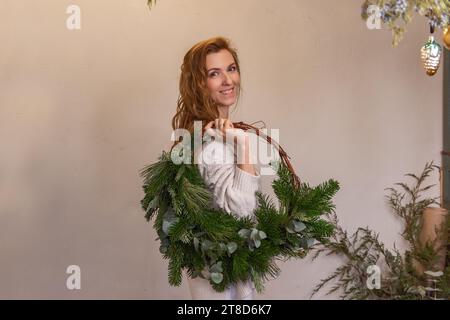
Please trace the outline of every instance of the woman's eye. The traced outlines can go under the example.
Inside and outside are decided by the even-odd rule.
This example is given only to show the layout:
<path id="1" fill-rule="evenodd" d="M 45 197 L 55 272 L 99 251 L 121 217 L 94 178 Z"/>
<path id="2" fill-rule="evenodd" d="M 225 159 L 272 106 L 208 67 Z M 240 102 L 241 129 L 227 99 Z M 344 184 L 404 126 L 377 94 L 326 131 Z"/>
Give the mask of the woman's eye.
<path id="1" fill-rule="evenodd" d="M 213 72 L 209 74 L 210 77 L 214 77 L 218 75 L 220 73 L 218 72 Z M 237 69 L 237 67 L 235 66 L 233 66 L 229 68 L 229 71 L 236 71 Z"/>

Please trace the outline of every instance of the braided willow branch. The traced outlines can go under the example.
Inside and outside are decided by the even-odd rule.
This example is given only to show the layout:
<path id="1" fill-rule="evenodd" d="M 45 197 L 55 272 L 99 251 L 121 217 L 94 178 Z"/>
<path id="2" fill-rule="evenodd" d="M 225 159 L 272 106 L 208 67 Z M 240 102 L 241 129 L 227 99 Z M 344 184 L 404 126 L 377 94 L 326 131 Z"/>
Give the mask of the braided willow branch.
<path id="1" fill-rule="evenodd" d="M 270 144 L 274 146 L 278 151 L 282 161 L 286 166 L 292 175 L 294 187 L 299 188 L 301 181 L 299 177 L 296 174 L 290 162 L 290 158 L 281 146 L 274 140 L 269 136 L 260 131 L 260 129 L 252 125 L 241 122 L 233 123 L 233 125 L 236 128 L 244 130 L 244 131 L 253 130 L 255 131 L 257 135 L 263 138 Z"/>

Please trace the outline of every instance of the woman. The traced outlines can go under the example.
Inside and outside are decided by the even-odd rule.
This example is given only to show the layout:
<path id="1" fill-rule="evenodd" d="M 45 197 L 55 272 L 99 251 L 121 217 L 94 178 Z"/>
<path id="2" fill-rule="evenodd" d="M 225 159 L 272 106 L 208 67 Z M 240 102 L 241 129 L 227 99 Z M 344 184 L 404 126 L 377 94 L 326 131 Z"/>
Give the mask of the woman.
<path id="1" fill-rule="evenodd" d="M 195 157 L 201 174 L 206 184 L 213 194 L 213 207 L 222 209 L 230 213 L 243 216 L 252 215 L 257 205 L 255 193 L 260 187 L 260 176 L 253 164 L 249 142 L 249 137 L 243 130 L 235 129 L 229 118 L 229 108 L 237 103 L 240 92 L 240 71 L 239 62 L 236 51 L 231 48 L 227 39 L 220 37 L 216 37 L 197 43 L 186 54 L 181 68 L 180 87 L 180 96 L 178 100 L 177 112 L 172 121 L 173 129 L 186 129 L 193 134 L 194 130 L 194 121 L 201 121 L 208 141 L 203 146 L 201 151 Z M 252 299 L 255 290 L 252 281 L 240 282 L 219 293 L 212 288 L 208 280 L 198 277 L 188 279 L 189 287 L 193 299 Z"/>

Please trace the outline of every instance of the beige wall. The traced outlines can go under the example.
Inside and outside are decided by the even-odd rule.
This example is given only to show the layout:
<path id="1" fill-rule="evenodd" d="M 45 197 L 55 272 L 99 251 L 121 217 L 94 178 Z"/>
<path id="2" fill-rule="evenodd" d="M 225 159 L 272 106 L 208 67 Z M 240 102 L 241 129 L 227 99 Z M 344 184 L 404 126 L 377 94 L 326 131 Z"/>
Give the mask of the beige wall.
<path id="1" fill-rule="evenodd" d="M 181 299 L 190 297 L 186 283 L 179 288 L 168 287 L 167 262 L 161 259 L 151 224 L 146 224 L 139 202 L 143 195 L 138 171 L 145 165 L 153 162 L 167 145 L 171 130 L 170 121 L 176 106 L 179 69 L 183 55 L 195 42 L 216 35 L 228 36 L 239 50 L 245 94 L 233 119 L 251 122 L 262 119 L 271 128 L 279 128 L 281 143 L 292 157 L 294 166 L 303 180 L 315 185 L 329 178 L 340 180 L 342 187 L 335 200 L 342 225 L 350 230 L 367 225 L 380 232 L 380 238 L 390 246 L 395 241 L 401 245 L 399 222 L 386 206 L 384 188 L 403 180 L 403 173 L 420 172 L 427 161 L 440 163 L 442 72 L 431 78 L 425 75 L 419 61 L 419 48 L 426 41 L 428 31 L 424 20 L 416 17 L 399 48 L 390 48 L 390 33 L 386 30 L 369 31 L 360 18 L 360 1 L 252 0 L 213 1 L 209 0 L 158 0 L 153 10 L 149 11 L 144 0 L 54 0 L 28 1 L 2 0 L 0 4 L 0 285 L 0 298 L 96 298 Z M 322 258 L 311 264 L 309 260 L 281 263 L 282 275 L 268 284 L 266 292 L 257 298 L 274 299 L 307 299 L 314 285 L 337 265 L 338 259 Z M 66 9 L 69 4 L 78 4 L 82 11 L 82 28 L 76 32 L 66 29 Z M 66 266 L 78 264 L 82 272 L 82 290 L 66 290 Z M 270 177 L 264 177 L 264 191 L 270 192 Z M 319 294 L 316 298 L 338 298 Z"/>

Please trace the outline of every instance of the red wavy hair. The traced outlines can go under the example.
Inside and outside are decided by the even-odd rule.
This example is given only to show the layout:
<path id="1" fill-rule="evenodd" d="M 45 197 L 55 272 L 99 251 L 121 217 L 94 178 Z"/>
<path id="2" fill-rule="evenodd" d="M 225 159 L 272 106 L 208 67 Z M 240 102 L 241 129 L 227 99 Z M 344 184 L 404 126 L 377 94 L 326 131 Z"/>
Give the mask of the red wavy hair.
<path id="1" fill-rule="evenodd" d="M 172 129 L 186 129 L 193 134 L 194 128 L 194 121 L 202 121 L 202 128 L 209 122 L 219 117 L 218 105 L 211 97 L 207 85 L 206 56 L 211 53 L 215 53 L 221 50 L 228 50 L 233 57 L 237 70 L 240 75 L 240 68 L 239 61 L 236 49 L 232 48 L 229 40 L 223 37 L 215 37 L 200 42 L 196 44 L 185 54 L 181 68 L 181 74 L 179 84 L 179 95 L 176 114 L 172 119 Z M 241 90 L 238 90 L 237 102 L 238 101 Z M 176 141 L 172 147 L 178 143 L 181 141 Z"/>

